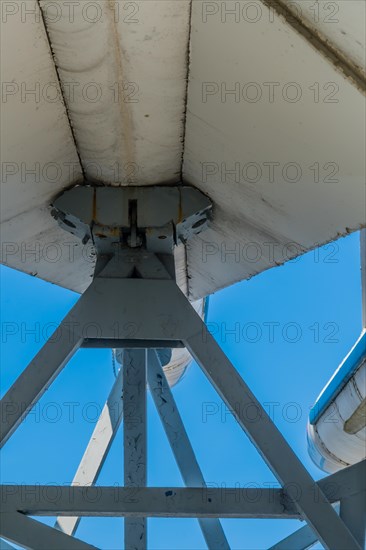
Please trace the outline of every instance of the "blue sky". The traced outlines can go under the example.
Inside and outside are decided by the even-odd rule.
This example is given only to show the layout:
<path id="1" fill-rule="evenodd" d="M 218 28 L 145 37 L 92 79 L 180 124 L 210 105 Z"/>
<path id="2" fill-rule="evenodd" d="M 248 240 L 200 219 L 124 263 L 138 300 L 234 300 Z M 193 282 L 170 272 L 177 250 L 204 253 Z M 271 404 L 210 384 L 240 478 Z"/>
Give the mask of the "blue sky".
<path id="1" fill-rule="evenodd" d="M 274 421 L 315 479 L 325 476 L 309 459 L 306 443 L 306 424 L 310 407 L 341 361 L 359 336 L 361 329 L 361 295 L 359 234 L 355 234 L 310 253 L 297 260 L 221 291 L 210 298 L 208 321 L 210 329 L 230 359 L 268 411 L 273 411 Z M 69 484 L 93 430 L 98 412 L 102 407 L 114 380 L 110 351 L 106 350 L 81 350 L 74 357 L 1 452 L 1 483 Z M 221 486 L 258 486 L 275 481 L 273 476 L 245 435 L 231 417 L 197 365 L 193 364 L 184 378 L 173 391 L 206 481 Z M 76 294 L 1 266 L 2 345 L 1 350 L 1 392 L 2 396 L 43 344 L 42 328 L 49 323 L 59 323 L 78 298 Z M 241 550 L 257 550 L 267 548 L 300 526 L 300 522 L 289 520 L 222 520 L 231 548 Z M 150 397 L 148 408 L 149 457 L 148 484 L 154 486 L 182 486 L 182 481 Z M 192 519 L 149 519 L 149 549 L 184 550 L 206 548 L 197 521 Z M 81 522 L 76 536 L 103 549 L 121 549 L 123 545 L 123 521 L 118 518 L 84 518 Z M 98 481 L 100 485 L 123 484 L 123 464 L 122 433 L 120 429 Z M 70 402 L 76 403 L 74 420 L 70 423 Z M 52 518 L 47 518 L 46 523 L 53 524 Z M 26 332 L 35 328 L 35 335 Z"/>

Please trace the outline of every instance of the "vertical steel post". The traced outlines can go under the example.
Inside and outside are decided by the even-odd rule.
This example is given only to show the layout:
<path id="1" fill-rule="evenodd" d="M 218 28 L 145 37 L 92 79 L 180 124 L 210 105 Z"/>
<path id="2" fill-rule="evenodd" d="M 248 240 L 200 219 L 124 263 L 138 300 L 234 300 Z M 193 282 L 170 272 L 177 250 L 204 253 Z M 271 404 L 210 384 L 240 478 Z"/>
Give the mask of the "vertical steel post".
<path id="1" fill-rule="evenodd" d="M 129 349 L 124 351 L 122 368 L 123 380 L 124 454 L 124 486 L 129 487 L 145 487 L 147 480 L 147 436 L 146 413 L 146 349 Z M 147 518 L 131 518 L 125 517 L 125 523 L 124 546 L 125 550 L 145 550 L 147 546 Z M 130 497 L 133 498 L 133 490 Z"/>

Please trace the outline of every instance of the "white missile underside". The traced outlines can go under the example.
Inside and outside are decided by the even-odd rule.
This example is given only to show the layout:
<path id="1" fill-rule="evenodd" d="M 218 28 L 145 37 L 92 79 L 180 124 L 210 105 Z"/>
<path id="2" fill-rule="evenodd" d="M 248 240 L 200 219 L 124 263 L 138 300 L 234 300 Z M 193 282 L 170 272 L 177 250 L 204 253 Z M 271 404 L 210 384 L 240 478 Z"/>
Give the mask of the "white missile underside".
<path id="1" fill-rule="evenodd" d="M 239 14 L 222 14 L 222 3 L 181 0 L 155 0 L 132 2 L 100 1 L 100 9 L 84 13 L 80 9 L 55 11 L 55 1 L 12 2 L 14 13 L 8 14 L 1 38 L 3 51 L 2 150 L 1 213 L 2 263 L 81 293 L 90 283 L 94 265 L 88 248 L 62 231 L 50 215 L 50 200 L 68 186 L 87 180 L 114 185 L 148 185 L 187 182 L 207 193 L 215 206 L 210 228 L 177 251 L 178 281 L 191 300 L 199 299 L 237 281 L 245 279 L 297 255 L 365 225 L 364 98 L 359 86 L 286 20 L 259 1 L 260 16 L 242 10 Z M 302 18 L 315 34 L 334 47 L 359 74 L 365 42 L 364 20 L 365 1 L 339 2 L 338 23 L 325 24 L 325 13 L 316 23 L 309 6 L 303 3 Z M 301 99 L 292 102 L 296 90 L 301 90 Z M 256 91 L 263 96 L 256 102 L 251 101 Z"/>

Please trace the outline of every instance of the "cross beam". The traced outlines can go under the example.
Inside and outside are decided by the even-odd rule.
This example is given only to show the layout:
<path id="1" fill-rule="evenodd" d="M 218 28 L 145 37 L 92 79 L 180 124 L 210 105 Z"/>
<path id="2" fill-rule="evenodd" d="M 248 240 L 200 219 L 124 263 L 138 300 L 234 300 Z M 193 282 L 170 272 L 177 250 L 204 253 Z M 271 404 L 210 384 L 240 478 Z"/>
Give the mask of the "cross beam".
<path id="1" fill-rule="evenodd" d="M 253 488 L 218 488 L 196 487 L 192 488 L 118 487 L 83 486 L 27 485 L 12 485 L 0 485 L 0 502 L 3 513 L 21 512 L 25 514 L 51 516 L 58 513 L 62 516 L 79 514 L 84 516 L 141 515 L 160 517 L 170 516 L 176 507 L 184 515 L 183 503 L 190 501 L 190 511 L 196 506 L 200 508 L 200 517 L 208 517 L 219 512 L 225 517 L 233 513 L 238 517 L 255 517 L 256 510 L 261 510 L 261 517 L 266 517 L 266 513 L 279 515 L 284 514 L 289 518 L 297 519 L 301 517 L 295 505 L 288 497 L 283 489 Z M 366 459 L 354 465 L 319 480 L 316 484 L 332 504 L 364 493 L 366 489 Z"/>
<path id="2" fill-rule="evenodd" d="M 19 512 L 36 516 L 71 515 L 99 517 L 119 516 L 128 518 L 153 517 L 175 517 L 186 518 L 190 517 L 211 518 L 277 518 L 299 519 L 300 515 L 296 508 L 287 498 L 282 489 L 256 489 L 184 488 L 168 487 L 164 488 L 146 487 L 79 487 L 28 485 L 23 486 L 5 485 L 0 487 L 3 512 Z"/>
<path id="3" fill-rule="evenodd" d="M 93 547 L 33 520 L 24 514 L 45 516 L 62 515 L 61 519 L 67 519 L 70 515 L 106 517 L 119 515 L 131 518 L 139 518 L 143 515 L 152 517 L 249 518 L 301 519 L 298 511 L 282 489 L 244 489 L 172 488 L 84 487 L 77 486 L 3 485 L 0 489 L 0 496 L 2 512 L 0 516 L 0 535 L 13 542 L 29 548 L 45 549 L 50 547 L 61 550 L 92 549 Z M 318 485 L 332 502 L 340 501 L 340 505 L 334 504 L 335 508 L 343 510 L 344 520 L 353 525 L 362 548 L 364 544 L 365 516 L 365 496 L 366 460 L 318 481 Z M 271 550 L 307 550 L 317 541 L 317 537 L 309 526 L 305 526 L 271 548 Z"/>

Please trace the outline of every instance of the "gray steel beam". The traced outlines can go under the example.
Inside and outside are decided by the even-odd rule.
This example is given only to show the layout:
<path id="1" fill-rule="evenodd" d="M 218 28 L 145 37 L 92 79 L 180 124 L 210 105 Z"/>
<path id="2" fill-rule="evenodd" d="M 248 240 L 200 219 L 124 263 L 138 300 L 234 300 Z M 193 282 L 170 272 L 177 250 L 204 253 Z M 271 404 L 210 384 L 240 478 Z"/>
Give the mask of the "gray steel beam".
<path id="1" fill-rule="evenodd" d="M 89 486 L 95 483 L 102 468 L 111 445 L 122 420 L 122 369 L 120 369 L 109 396 L 99 418 L 72 482 L 72 486 Z M 55 527 L 72 536 L 76 531 L 80 518 L 70 516 L 68 517 L 61 517 L 57 519 Z"/>
<path id="2" fill-rule="evenodd" d="M 124 451 L 124 486 L 132 488 L 132 494 L 136 487 L 145 487 L 147 480 L 147 436 L 146 413 L 146 357 L 147 353 L 145 349 L 130 349 L 124 350 L 122 371 L 123 381 Z M 125 518 L 124 550 L 145 550 L 147 545 L 147 521 L 145 517 Z"/>
<path id="3" fill-rule="evenodd" d="M 340 516 L 358 541 L 362 549 L 365 548 L 366 530 L 366 492 L 364 491 L 346 498 L 342 498 L 340 502 Z"/>
<path id="4" fill-rule="evenodd" d="M 174 341 L 164 340 L 160 341 L 156 340 L 136 340 L 126 339 L 122 340 L 112 339 L 100 339 L 95 338 L 83 340 L 82 348 L 119 348 L 117 349 L 138 348 L 143 349 L 150 348 L 185 348 L 181 341 Z"/>
<path id="5" fill-rule="evenodd" d="M 172 392 L 169 385 L 157 354 L 155 350 L 148 350 L 148 364 L 147 375 L 149 387 L 163 426 L 184 482 L 187 487 L 205 487 L 205 483 L 203 475 L 197 461 L 192 447 L 173 397 Z M 198 520 L 208 548 L 213 550 L 230 548 L 219 520 L 217 519 L 203 518 Z"/>
<path id="6" fill-rule="evenodd" d="M 303 516 L 312 527 L 325 547 L 334 550 L 360 550 L 360 546 L 352 534 L 338 516 L 324 495 L 269 417 L 259 402 L 228 359 L 193 308 L 186 303 L 184 309 L 179 309 L 176 303 L 171 306 L 190 321 L 191 335 L 184 340 L 187 347 L 232 413 L 240 425 L 250 438 L 289 496 L 296 504 Z M 252 419 L 255 412 L 255 420 Z"/>
<path id="7" fill-rule="evenodd" d="M 0 485 L 0 500 L 3 513 L 11 513 L 18 510 L 25 514 L 51 516 L 59 514 L 65 516 L 72 514 L 84 516 L 137 516 L 144 515 L 152 517 L 228 517 L 264 517 L 297 519 L 301 517 L 295 505 L 287 498 L 283 489 L 257 489 L 212 488 L 200 487 L 191 488 L 119 487 L 101 487 L 25 485 Z M 324 488 L 330 500 L 339 498 L 339 492 L 333 490 L 332 478 L 337 478 L 338 472 L 320 482 L 329 481 Z"/>
<path id="8" fill-rule="evenodd" d="M 24 515 L 15 511 L 10 513 L 0 513 L 0 533 L 2 537 L 27 549 L 34 550 L 96 550 L 96 547 L 88 544 L 78 539 L 69 536 L 51 527 L 47 526 Z"/>
<path id="9" fill-rule="evenodd" d="M 296 508 L 286 497 L 282 489 L 264 489 L 250 488 L 242 489 L 220 488 L 130 487 L 87 487 L 43 486 L 37 485 L 17 486 L 1 486 L 1 501 L 4 512 L 10 513 L 17 510 L 26 514 L 38 516 L 72 515 L 95 517 L 109 517 L 118 516 L 130 518 L 137 518 L 143 516 L 154 517 L 243 518 L 299 519 L 300 515 Z"/>
<path id="10" fill-rule="evenodd" d="M 72 309 L 58 328 L 3 397 L 0 403 L 1 418 L 0 425 L 0 447 L 5 443 L 19 425 L 26 414 L 30 411 L 32 407 L 48 388 L 74 353 L 80 346 L 82 342 L 78 326 L 73 324 Z"/>

